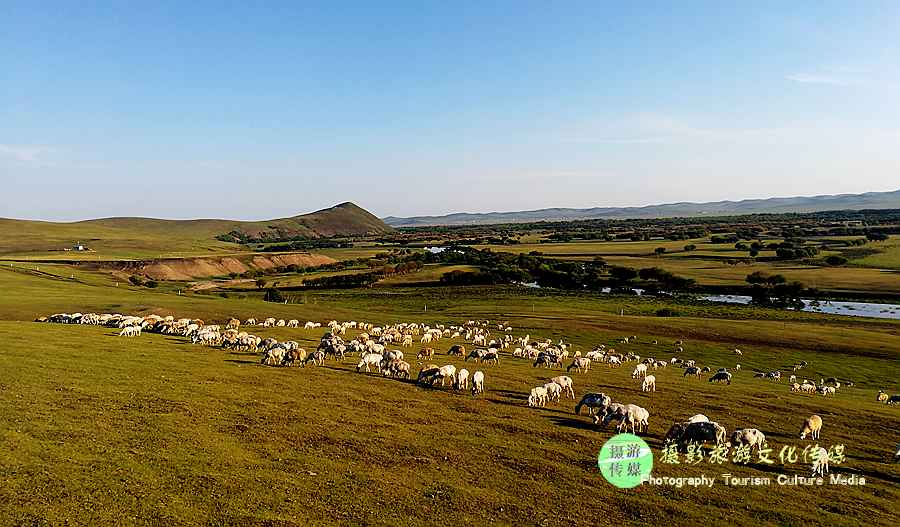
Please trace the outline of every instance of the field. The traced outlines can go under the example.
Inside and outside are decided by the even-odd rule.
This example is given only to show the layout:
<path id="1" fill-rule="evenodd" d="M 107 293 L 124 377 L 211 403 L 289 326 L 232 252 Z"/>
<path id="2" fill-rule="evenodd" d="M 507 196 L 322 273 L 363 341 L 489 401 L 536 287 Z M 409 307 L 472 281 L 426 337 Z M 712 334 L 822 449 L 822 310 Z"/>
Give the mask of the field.
<path id="1" fill-rule="evenodd" d="M 900 237 L 894 236 L 889 241 L 871 245 L 868 249 L 876 253 L 865 257 L 851 260 L 850 265 L 835 267 L 824 265 L 811 265 L 799 262 L 757 261 L 750 263 L 729 264 L 728 260 L 747 259 L 747 252 L 735 250 L 732 245 L 711 243 L 702 239 L 682 241 L 612 241 L 587 241 L 563 243 L 537 243 L 486 246 L 492 250 L 517 253 L 541 252 L 545 256 L 559 259 L 588 261 L 600 256 L 610 264 L 642 269 L 652 267 L 659 267 L 683 277 L 694 279 L 698 284 L 708 286 L 744 286 L 746 275 L 758 271 L 771 274 L 781 274 L 789 280 L 800 281 L 810 287 L 837 292 L 863 292 L 876 291 L 895 294 L 900 293 L 900 276 L 897 272 L 900 255 Z M 816 243 L 847 239 L 842 237 L 825 237 L 816 239 Z M 775 251 L 762 250 L 760 257 L 772 257 Z M 821 251 L 819 257 L 840 254 L 836 251 Z M 696 251 L 684 251 L 683 247 L 688 244 L 696 244 Z M 663 247 L 667 251 L 661 255 L 653 254 L 655 247 Z"/>
<path id="2" fill-rule="evenodd" d="M 852 264 L 863 266 L 887 268 L 888 269 L 900 270 L 900 236 L 894 236 L 880 247 L 878 252 L 861 258 L 851 260 Z"/>
<path id="3" fill-rule="evenodd" d="M 615 523 L 650 525 L 720 521 L 770 525 L 896 525 L 900 464 L 891 462 L 900 429 L 897 407 L 875 402 L 877 390 L 900 393 L 900 321 L 713 304 L 688 295 L 674 298 L 604 295 L 578 288 L 560 290 L 509 285 L 451 287 L 439 284 L 445 272 L 485 270 L 464 260 L 422 260 L 422 246 L 466 238 L 441 231 L 353 239 L 353 247 L 260 252 L 260 243 L 222 243 L 213 237 L 232 225 L 213 220 L 174 223 L 123 218 L 74 224 L 0 223 L 0 385 L 0 525 L 396 525 L 473 524 L 573 526 Z M 597 470 L 597 452 L 614 433 L 575 413 L 572 399 L 533 409 L 525 404 L 530 389 L 559 374 L 503 352 L 499 366 L 478 365 L 445 355 L 451 344 L 473 345 L 458 338 L 438 341 L 434 362 L 485 371 L 487 392 L 483 396 L 355 371 L 356 357 L 303 368 L 261 366 L 258 354 L 192 345 L 187 338 L 152 334 L 120 339 L 115 328 L 34 323 L 36 317 L 59 312 L 82 312 L 175 315 L 223 324 L 229 317 L 367 321 L 381 325 L 408 322 L 451 325 L 479 319 L 510 324 L 512 336 L 566 341 L 583 354 L 599 344 L 667 361 L 677 354 L 714 370 L 726 366 L 735 376 L 730 386 L 685 377 L 677 366 L 656 370 L 658 392 L 643 393 L 628 364 L 616 369 L 595 362 L 589 372 L 573 374 L 576 395 L 602 391 L 618 402 L 638 404 L 650 410 L 650 429 L 642 434 L 655 455 L 654 477 L 717 477 L 711 489 L 649 485 L 625 491 L 610 485 Z M 888 297 L 900 293 L 897 263 L 898 238 L 851 248 L 846 265 L 827 266 L 820 259 L 841 251 L 822 250 L 816 260 L 752 261 L 732 244 L 712 244 L 709 239 L 538 243 L 543 234 L 526 231 L 515 245 L 472 245 L 497 251 L 543 253 L 546 269 L 559 260 L 586 262 L 600 256 L 609 264 L 636 268 L 661 267 L 707 288 L 742 285 L 751 272 L 777 273 L 819 289 Z M 730 430 L 756 426 L 766 434 L 775 464 L 662 463 L 664 436 L 671 423 L 703 412 Z M 799 424 L 813 412 L 823 417 L 822 446 L 845 445 L 846 460 L 831 465 L 832 475 L 865 477 L 865 485 L 790 486 L 777 484 L 776 476 L 808 476 L 809 461 L 780 462 L 782 447 L 808 447 L 816 442 L 798 439 Z M 786 371 L 802 359 L 810 364 L 797 375 L 814 381 L 835 376 L 845 384 L 834 397 L 790 393 L 787 383 L 755 378 L 755 372 Z M 385 269 L 385 277 L 368 288 L 295 290 L 304 280 Z M 252 333 L 314 348 L 326 330 L 250 327 Z M 326 232 L 350 219 L 365 228 L 371 218 L 352 209 L 317 226 Z M 770 486 L 727 487 L 718 476 L 772 478 Z M 283 289 L 288 303 L 265 303 L 258 279 Z M 318 264 L 368 258 L 389 252 L 387 257 L 342 268 L 308 269 Z M 46 251 L 76 241 L 86 243 L 97 252 Z M 417 258 L 418 271 L 393 274 L 406 258 Z M 68 259 L 108 259 L 105 265 L 68 265 Z M 416 373 L 418 344 L 404 350 Z M 151 287 L 132 284 L 135 274 L 156 279 Z M 848 238 L 832 236 L 807 239 L 814 245 Z M 637 343 L 619 343 L 624 335 L 638 335 Z M 685 340 L 685 352 L 676 352 L 675 340 Z"/>
<path id="4" fill-rule="evenodd" d="M 900 422 L 896 409 L 874 402 L 878 388 L 897 393 L 900 326 L 897 322 L 701 304 L 673 306 L 685 316 L 664 319 L 652 315 L 665 301 L 506 288 L 389 287 L 379 289 L 311 292 L 305 305 L 268 304 L 253 298 L 241 299 L 114 286 L 105 275 L 83 272 L 68 277 L 64 266 L 35 269 L 0 267 L 0 338 L 8 344 L 0 354 L 0 503 L 0 524 L 207 524 L 258 525 L 361 524 L 395 525 L 476 524 L 594 525 L 614 519 L 627 524 L 662 524 L 677 515 L 679 525 L 713 520 L 785 525 L 894 525 L 900 465 L 889 463 Z M 772 487 L 726 487 L 720 482 L 710 489 L 643 487 L 625 492 L 606 483 L 596 469 L 597 451 L 614 432 L 595 428 L 586 416 L 575 416 L 573 400 L 535 410 L 524 405 L 528 390 L 560 372 L 532 368 L 528 361 L 504 355 L 499 366 L 464 366 L 485 371 L 488 391 L 484 398 L 354 371 L 352 360 L 316 368 L 275 368 L 258 365 L 258 355 L 195 347 L 183 338 L 148 334 L 133 339 L 117 338 L 114 329 L 32 323 L 37 314 L 72 310 L 169 313 L 213 319 L 270 315 L 283 318 L 460 323 L 470 318 L 502 320 L 534 338 L 564 338 L 584 352 L 601 343 L 660 359 L 672 356 L 674 339 L 686 339 L 684 355 L 712 368 L 743 363 L 731 387 L 683 378 L 679 369 L 657 370 L 658 392 L 642 394 L 628 367 L 609 369 L 600 364 L 574 377 L 577 396 L 597 390 L 650 409 L 649 445 L 658 454 L 668 424 L 702 412 L 729 428 L 754 426 L 765 432 L 776 455 L 783 445 L 807 446 L 795 436 L 803 417 L 816 412 L 825 419 L 821 445 L 845 444 L 848 458 L 831 472 L 865 476 L 866 486 Z M 857 384 L 830 397 L 790 394 L 785 384 L 753 378 L 753 369 L 787 368 L 799 359 L 810 362 L 802 376 L 851 378 Z M 657 458 L 653 476 L 808 474 L 806 465 L 666 465 Z M 323 330 L 253 328 L 255 333 L 314 347 Z M 463 366 L 463 360 L 441 356 L 454 340 L 438 342 L 436 363 Z M 618 337 L 639 334 L 638 344 L 622 345 Z M 736 346 L 745 351 L 739 359 L 729 351 Z"/>

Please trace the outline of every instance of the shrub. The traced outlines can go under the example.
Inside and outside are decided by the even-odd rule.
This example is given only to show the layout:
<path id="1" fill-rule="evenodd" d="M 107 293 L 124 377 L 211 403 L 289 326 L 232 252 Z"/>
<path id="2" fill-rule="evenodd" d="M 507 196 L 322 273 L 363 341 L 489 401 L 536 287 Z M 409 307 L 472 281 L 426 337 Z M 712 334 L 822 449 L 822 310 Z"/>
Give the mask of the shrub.
<path id="1" fill-rule="evenodd" d="M 278 289 L 274 288 L 268 288 L 265 294 L 263 299 L 268 302 L 282 303 L 284 302 L 284 298 L 282 294 Z"/>

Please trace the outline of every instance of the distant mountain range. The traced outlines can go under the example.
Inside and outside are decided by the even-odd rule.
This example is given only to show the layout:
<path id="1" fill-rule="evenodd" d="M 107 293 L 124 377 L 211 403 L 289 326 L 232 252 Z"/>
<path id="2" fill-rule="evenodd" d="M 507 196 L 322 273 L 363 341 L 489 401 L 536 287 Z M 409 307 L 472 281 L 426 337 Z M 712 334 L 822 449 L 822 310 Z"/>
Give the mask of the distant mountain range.
<path id="1" fill-rule="evenodd" d="M 404 227 L 450 225 L 475 225 L 548 221 L 564 221 L 594 219 L 620 219 L 738 215 L 768 213 L 810 212 L 833 210 L 900 209 L 900 190 L 888 192 L 873 192 L 858 194 L 825 195 L 806 197 L 792 197 L 697 203 L 686 202 L 636 207 L 601 207 L 581 209 L 573 208 L 550 208 L 526 211 L 475 213 L 456 213 L 439 216 L 395 217 L 382 218 L 385 223 L 393 227 Z"/>

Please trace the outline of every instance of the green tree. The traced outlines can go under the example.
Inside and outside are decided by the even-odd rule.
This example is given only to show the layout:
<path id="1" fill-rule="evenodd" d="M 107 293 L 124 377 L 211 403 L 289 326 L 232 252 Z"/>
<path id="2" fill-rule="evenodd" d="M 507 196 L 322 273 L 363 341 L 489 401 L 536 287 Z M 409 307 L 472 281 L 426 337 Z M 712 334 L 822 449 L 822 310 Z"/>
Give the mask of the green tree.
<path id="1" fill-rule="evenodd" d="M 268 288 L 265 294 L 263 299 L 268 302 L 282 303 L 284 302 L 284 298 L 282 294 L 278 289 L 274 288 Z"/>

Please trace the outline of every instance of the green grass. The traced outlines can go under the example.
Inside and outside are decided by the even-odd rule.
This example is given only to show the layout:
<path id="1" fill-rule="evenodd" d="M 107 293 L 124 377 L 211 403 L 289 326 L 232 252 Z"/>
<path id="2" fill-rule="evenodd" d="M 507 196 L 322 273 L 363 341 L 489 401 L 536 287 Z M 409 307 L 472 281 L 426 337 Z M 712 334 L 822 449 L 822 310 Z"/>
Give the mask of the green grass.
<path id="1" fill-rule="evenodd" d="M 900 270 L 900 236 L 894 236 L 884 242 L 877 242 L 866 245 L 865 248 L 878 250 L 879 252 L 862 258 L 850 260 L 852 264 L 861 266 Z"/>
<path id="2" fill-rule="evenodd" d="M 0 267 L 0 431 L 0 524 L 308 525 L 312 524 L 447 525 L 495 524 L 594 525 L 607 523 L 688 525 L 713 520 L 788 525 L 892 525 L 896 519 L 900 465 L 889 463 L 900 424 L 897 409 L 874 403 L 878 388 L 897 392 L 900 326 L 897 321 L 830 316 L 753 308 L 569 293 L 508 287 L 430 288 L 400 287 L 310 292 L 302 305 L 269 304 L 254 298 L 241 299 L 114 286 L 106 275 L 79 270 L 72 280 L 65 266 Z M 135 339 L 116 338 L 114 329 L 24 322 L 40 314 L 75 310 L 172 314 L 221 321 L 230 316 L 337 320 L 461 322 L 471 318 L 507 321 L 516 335 L 569 340 L 582 351 L 601 343 L 647 356 L 670 359 L 675 338 L 686 340 L 684 357 L 712 367 L 742 365 L 731 387 L 684 379 L 678 369 L 658 370 L 657 394 L 641 394 L 627 367 L 611 370 L 596 364 L 587 374 L 574 374 L 577 395 L 602 390 L 618 401 L 638 403 L 651 411 L 649 443 L 657 453 L 669 423 L 704 412 L 729 428 L 754 426 L 766 433 L 771 446 L 806 445 L 795 436 L 803 417 L 816 412 L 826 420 L 820 444 L 846 444 L 849 460 L 832 471 L 866 476 L 867 487 L 793 487 L 682 489 L 651 487 L 622 492 L 606 483 L 596 470 L 596 454 L 612 432 L 593 428 L 587 417 L 573 415 L 573 402 L 531 410 L 523 404 L 528 390 L 560 372 L 533 368 L 526 361 L 505 356 L 499 366 L 465 366 L 485 371 L 488 393 L 482 398 L 354 372 L 351 363 L 292 369 L 260 367 L 256 355 L 196 347 L 181 338 L 147 334 Z M 800 376 L 852 378 L 857 384 L 832 398 L 791 394 L 784 385 L 752 378 L 752 371 L 788 367 L 799 359 L 810 363 Z M 656 476 L 805 474 L 808 467 L 667 466 L 656 461 Z M 324 330 L 250 328 L 256 333 L 313 347 Z M 453 341 L 439 341 L 435 363 L 464 364 L 443 354 Z M 672 307 L 684 316 L 669 318 L 652 316 L 659 307 Z M 617 344 L 618 336 L 639 334 L 638 344 Z M 739 359 L 729 351 L 737 346 L 745 352 Z"/>
<path id="3" fill-rule="evenodd" d="M 900 237 L 895 237 L 885 243 L 869 243 L 865 248 L 883 251 L 877 254 L 851 261 L 852 265 L 844 267 L 817 266 L 790 262 L 766 261 L 733 265 L 728 264 L 727 260 L 748 258 L 748 252 L 735 250 L 733 244 L 712 244 L 702 240 L 674 241 L 585 241 L 543 244 L 535 243 L 487 246 L 492 250 L 515 253 L 538 251 L 549 257 L 570 260 L 590 260 L 598 256 L 603 257 L 608 263 L 640 269 L 658 266 L 685 278 L 691 278 L 701 285 L 721 286 L 746 285 L 745 276 L 756 271 L 783 275 L 790 280 L 798 280 L 810 287 L 839 292 L 863 292 L 880 291 L 893 294 L 900 293 L 900 280 L 894 271 L 900 268 Z M 832 241 L 847 240 L 848 237 L 815 237 L 810 241 L 816 245 Z M 660 256 L 653 254 L 655 247 L 665 247 L 668 251 Z M 696 244 L 697 250 L 687 252 L 682 249 L 687 244 Z M 820 251 L 820 259 L 841 251 Z M 762 250 L 760 257 L 774 256 L 773 251 Z M 781 241 L 774 238 L 765 242 Z"/>

